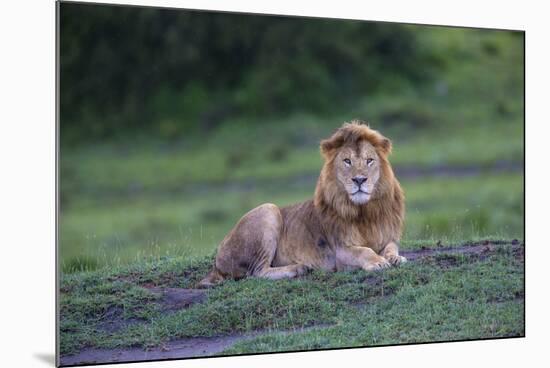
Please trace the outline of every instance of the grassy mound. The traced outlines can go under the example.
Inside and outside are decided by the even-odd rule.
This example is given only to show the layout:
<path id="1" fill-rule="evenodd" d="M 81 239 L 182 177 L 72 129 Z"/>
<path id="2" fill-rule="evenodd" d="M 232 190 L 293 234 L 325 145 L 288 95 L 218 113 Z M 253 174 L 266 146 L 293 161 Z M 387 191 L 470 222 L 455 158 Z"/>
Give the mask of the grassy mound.
<path id="1" fill-rule="evenodd" d="M 164 343 L 177 338 L 228 335 L 261 331 L 257 337 L 229 348 L 226 353 L 240 353 L 310 349 L 501 337 L 524 335 L 524 278 L 523 245 L 515 241 L 485 241 L 486 246 L 468 252 L 440 250 L 441 244 L 425 244 L 423 248 L 413 248 L 416 259 L 399 267 L 372 273 L 360 271 L 331 273 L 316 271 L 300 279 L 274 281 L 252 278 L 239 281 L 226 281 L 216 288 L 205 291 L 207 297 L 197 303 L 170 310 L 163 307 L 162 297 L 155 291 L 159 288 L 192 288 L 210 267 L 213 258 L 168 258 L 116 268 L 106 268 L 91 272 L 64 274 L 61 280 L 61 355 L 77 353 L 86 347 L 103 348 L 138 347 L 145 348 L 162 347 Z M 462 249 L 469 249 L 477 243 L 470 243 Z"/>

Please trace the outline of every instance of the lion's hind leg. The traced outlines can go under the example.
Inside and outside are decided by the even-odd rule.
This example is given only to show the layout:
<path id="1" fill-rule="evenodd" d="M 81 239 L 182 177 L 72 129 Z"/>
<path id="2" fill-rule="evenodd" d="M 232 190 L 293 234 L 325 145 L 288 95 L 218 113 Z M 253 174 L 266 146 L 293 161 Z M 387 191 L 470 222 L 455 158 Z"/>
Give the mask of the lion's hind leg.
<path id="1" fill-rule="evenodd" d="M 282 267 L 272 267 L 272 263 L 276 253 L 281 236 L 283 224 L 282 215 L 277 205 L 267 203 L 259 206 L 245 214 L 222 242 L 217 253 L 214 271 L 205 278 L 201 284 L 208 286 L 215 283 L 224 278 L 238 279 L 247 276 L 260 277 L 272 279 L 289 278 L 303 274 L 308 269 L 302 265 L 286 265 Z"/>
<path id="2" fill-rule="evenodd" d="M 278 207 L 268 204 L 263 207 L 261 234 L 260 239 L 256 246 L 254 259 L 251 265 L 249 272 L 249 276 L 271 279 L 273 280 L 287 278 L 293 278 L 304 274 L 310 269 L 306 266 L 301 264 L 293 264 L 276 267 L 271 266 L 279 244 L 283 226 L 281 213 Z"/>
<path id="3" fill-rule="evenodd" d="M 247 214 L 241 223 L 237 233 L 242 234 L 246 233 L 247 237 L 239 237 L 240 244 L 244 246 L 246 257 L 241 259 L 241 265 L 247 265 L 247 276 L 257 277 L 271 279 L 293 278 L 301 275 L 307 272 L 309 268 L 301 264 L 293 264 L 276 267 L 272 266 L 281 238 L 283 225 L 283 221 L 281 211 L 276 205 L 270 204 L 263 204 Z"/>
<path id="4" fill-rule="evenodd" d="M 201 288 L 211 288 L 225 279 L 223 275 L 214 267 L 197 285 L 196 287 Z"/>

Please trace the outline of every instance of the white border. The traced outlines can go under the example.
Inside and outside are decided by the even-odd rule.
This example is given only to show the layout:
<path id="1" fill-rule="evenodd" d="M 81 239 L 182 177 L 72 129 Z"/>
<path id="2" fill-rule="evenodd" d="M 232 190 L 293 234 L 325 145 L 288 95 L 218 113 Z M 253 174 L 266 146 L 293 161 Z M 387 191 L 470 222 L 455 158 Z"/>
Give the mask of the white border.
<path id="1" fill-rule="evenodd" d="M 549 258 L 546 217 L 548 198 L 543 191 L 547 182 L 544 177 L 548 161 L 548 87 L 550 83 L 547 70 L 550 63 L 546 21 L 543 7 L 516 1 L 367 1 L 307 2 L 275 0 L 257 2 L 241 0 L 150 1 L 122 1 L 127 4 L 147 5 L 249 12 L 452 25 L 520 29 L 526 30 L 527 64 L 526 116 L 527 152 L 527 240 L 527 338 L 520 339 L 377 348 L 164 362 L 139 363 L 139 367 L 233 367 L 326 366 L 358 363 L 362 365 L 399 365 L 430 367 L 498 366 L 503 367 L 523 365 L 529 361 L 546 361 L 543 355 L 547 346 L 548 312 L 550 308 L 546 297 L 548 274 L 546 263 Z M 1 118 L 0 151 L 2 174 L 0 204 L 2 209 L 1 268 L 3 285 L 0 321 L 3 366 L 52 366 L 54 347 L 54 93 L 54 2 L 50 0 L 22 1 L 3 3 L 0 26 L 1 68 Z"/>

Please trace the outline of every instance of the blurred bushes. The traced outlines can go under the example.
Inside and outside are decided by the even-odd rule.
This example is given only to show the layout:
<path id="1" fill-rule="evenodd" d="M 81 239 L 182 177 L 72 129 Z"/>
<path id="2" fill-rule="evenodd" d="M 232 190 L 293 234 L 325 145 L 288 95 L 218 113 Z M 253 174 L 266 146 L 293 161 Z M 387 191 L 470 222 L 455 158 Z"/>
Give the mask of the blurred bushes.
<path id="1" fill-rule="evenodd" d="M 419 47 L 416 34 L 410 26 L 357 21 L 214 13 L 194 11 L 62 3 L 60 17 L 61 109 L 61 141 L 71 144 L 133 134 L 137 131 L 163 138 L 177 137 L 194 129 L 207 130 L 222 123 L 230 116 L 258 117 L 267 114 L 280 116 L 298 110 L 326 113 L 337 106 L 339 111 L 356 96 L 370 94 L 377 91 L 397 89 L 410 82 L 419 83 L 432 79 L 430 73 L 445 64 L 430 48 Z M 487 45 L 488 52 L 497 52 L 494 45 Z"/>

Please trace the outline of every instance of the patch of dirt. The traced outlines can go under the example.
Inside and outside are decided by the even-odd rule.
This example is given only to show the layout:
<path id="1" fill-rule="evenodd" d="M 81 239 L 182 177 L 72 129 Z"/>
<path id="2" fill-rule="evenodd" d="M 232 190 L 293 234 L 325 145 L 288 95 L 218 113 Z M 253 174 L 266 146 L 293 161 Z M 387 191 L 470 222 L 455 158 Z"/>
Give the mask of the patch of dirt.
<path id="1" fill-rule="evenodd" d="M 217 355 L 228 348 L 239 342 L 251 339 L 260 335 L 276 331 L 257 331 L 247 334 L 233 334 L 224 336 L 208 337 L 201 337 L 185 338 L 171 341 L 165 344 L 161 347 L 145 350 L 141 348 L 128 348 L 106 349 L 87 348 L 74 355 L 62 356 L 60 360 L 62 366 L 108 363 L 145 361 L 177 359 Z M 318 328 L 329 327 L 325 324 L 315 325 L 315 326 L 300 328 L 293 330 L 277 331 L 282 334 L 288 333 L 302 332 Z"/>
<path id="2" fill-rule="evenodd" d="M 488 240 L 480 242 L 467 242 L 460 246 L 452 247 L 446 247 L 438 241 L 437 248 L 422 247 L 421 249 L 408 251 L 401 251 L 400 254 L 407 258 L 408 261 L 415 261 L 423 258 L 434 257 L 439 258 L 444 265 L 446 259 L 449 266 L 450 265 L 457 260 L 450 255 L 463 254 L 470 255 L 479 259 L 485 259 L 491 254 L 497 251 L 498 245 L 511 245 L 514 252 L 521 252 L 523 255 L 524 244 L 514 239 L 512 242 L 499 240 Z M 452 257 L 455 260 L 451 260 Z"/>
<path id="3" fill-rule="evenodd" d="M 161 312 L 174 312 L 191 306 L 199 303 L 203 303 L 207 298 L 205 290 L 197 289 L 160 288 L 158 287 L 147 287 L 151 292 L 158 295 L 159 299 L 156 301 L 160 306 Z M 123 310 L 120 306 L 114 306 L 109 308 L 103 316 L 102 321 L 96 326 L 99 329 L 106 332 L 115 332 L 134 324 L 143 323 L 147 321 L 137 318 L 132 318 L 126 319 L 122 318 Z"/>
<path id="4" fill-rule="evenodd" d="M 175 340 L 165 344 L 164 346 L 146 351 L 141 348 L 98 349 L 91 348 L 85 349 L 75 355 L 61 357 L 61 366 L 104 363 L 127 362 L 146 361 L 155 360 L 176 359 L 214 355 L 219 353 L 238 342 L 243 340 L 253 338 L 255 334 L 249 335 L 234 335 L 218 337 L 200 338 L 190 338 Z"/>
<path id="5" fill-rule="evenodd" d="M 123 308 L 118 306 L 114 306 L 109 308 L 103 316 L 101 322 L 97 326 L 97 328 L 106 332 L 115 332 L 134 324 L 146 322 L 145 321 L 137 318 L 133 318 L 125 319 L 121 317 L 123 313 Z"/>
<path id="6" fill-rule="evenodd" d="M 434 257 L 430 256 L 427 258 L 432 258 L 434 263 L 438 265 L 439 267 L 444 268 L 449 268 L 456 267 L 459 263 L 459 261 L 455 255 L 443 254 L 441 254 Z"/>
<path id="7" fill-rule="evenodd" d="M 192 305 L 205 302 L 207 297 L 206 290 L 200 289 L 162 288 L 153 287 L 149 289 L 153 293 L 160 295 L 160 299 L 159 302 L 163 311 L 176 311 L 181 309 L 190 307 Z"/>
<path id="8" fill-rule="evenodd" d="M 375 274 L 375 277 L 368 277 L 364 282 L 370 286 L 374 292 L 372 296 L 375 297 L 387 297 L 395 293 L 395 288 L 388 285 L 384 282 L 384 277 L 379 274 Z"/>

